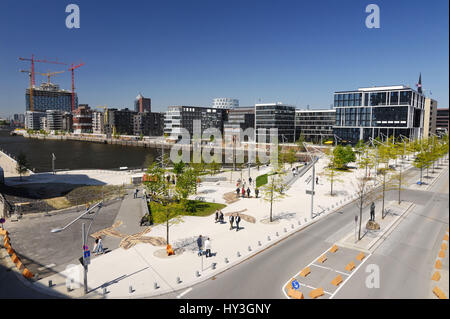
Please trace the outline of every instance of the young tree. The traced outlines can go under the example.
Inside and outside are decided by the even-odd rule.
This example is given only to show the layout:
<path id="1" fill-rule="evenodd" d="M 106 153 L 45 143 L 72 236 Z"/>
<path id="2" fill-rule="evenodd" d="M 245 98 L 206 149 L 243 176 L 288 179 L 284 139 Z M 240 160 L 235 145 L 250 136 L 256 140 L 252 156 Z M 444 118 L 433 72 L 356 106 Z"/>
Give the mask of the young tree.
<path id="1" fill-rule="evenodd" d="M 369 205 L 374 199 L 373 194 L 370 189 L 369 180 L 363 177 L 359 178 L 356 178 L 357 182 L 356 183 L 356 191 L 357 199 L 355 202 L 356 205 L 359 209 L 359 219 L 358 236 L 358 240 L 362 240 L 361 239 L 362 215 L 363 209 Z"/>
<path id="2" fill-rule="evenodd" d="M 330 195 L 333 196 L 333 187 L 334 183 L 338 182 L 342 182 L 342 180 L 338 178 L 342 173 L 335 167 L 331 164 L 325 168 L 324 175 L 326 178 L 330 183 Z M 313 183 L 316 181 L 312 181 Z"/>
<path id="3" fill-rule="evenodd" d="M 174 163 L 173 170 L 173 171 L 177 176 L 181 174 L 183 174 L 185 167 L 185 163 L 181 161 L 177 163 Z"/>
<path id="4" fill-rule="evenodd" d="M 345 147 L 341 146 L 343 145 L 337 145 L 333 151 L 334 161 L 335 167 L 338 169 L 346 169 L 348 164 L 355 161 L 356 160 L 356 156 L 350 145 L 348 145 Z"/>
<path id="5" fill-rule="evenodd" d="M 20 180 L 22 180 L 22 175 L 24 174 L 28 171 L 27 166 L 28 166 L 28 162 L 26 156 L 23 152 L 20 152 L 17 158 L 16 170 L 17 172 L 20 176 Z"/>
<path id="6" fill-rule="evenodd" d="M 371 150 L 368 146 L 364 144 L 365 145 L 360 147 L 360 154 L 359 159 L 357 163 L 359 168 L 365 168 L 365 178 L 369 177 L 368 176 L 368 169 L 373 167 L 374 163 L 373 155 L 372 154 Z"/>
<path id="7" fill-rule="evenodd" d="M 188 168 L 182 173 L 177 177 L 177 182 L 175 187 L 175 191 L 177 195 L 177 197 L 181 199 L 181 203 L 185 210 L 188 210 L 188 202 L 187 198 L 191 195 L 195 194 L 197 191 L 197 182 L 198 176 L 193 168 Z M 195 212 L 195 206 L 194 209 Z"/>
<path id="8" fill-rule="evenodd" d="M 280 169 L 271 173 L 270 180 L 267 184 L 260 187 L 262 191 L 262 199 L 265 201 L 270 203 L 270 223 L 272 220 L 273 203 L 282 199 L 288 196 L 284 192 L 285 188 L 286 188 L 285 184 L 283 180 L 284 175 Z"/>
<path id="9" fill-rule="evenodd" d="M 290 165 L 291 169 L 296 160 L 297 160 L 296 155 L 296 150 L 292 148 L 287 152 L 286 156 L 286 160 Z"/>
<path id="10" fill-rule="evenodd" d="M 420 169 L 420 186 L 422 183 L 423 173 L 423 169 L 427 167 L 428 163 L 428 157 L 425 151 L 421 151 L 421 152 L 417 154 L 415 159 L 413 163 L 413 167 L 414 166 L 419 169 Z"/>
<path id="11" fill-rule="evenodd" d="M 298 147 L 298 151 L 301 152 L 305 152 L 305 148 L 303 142 L 304 144 L 305 140 L 303 133 L 300 133 L 299 139 L 298 139 L 296 143 Z"/>

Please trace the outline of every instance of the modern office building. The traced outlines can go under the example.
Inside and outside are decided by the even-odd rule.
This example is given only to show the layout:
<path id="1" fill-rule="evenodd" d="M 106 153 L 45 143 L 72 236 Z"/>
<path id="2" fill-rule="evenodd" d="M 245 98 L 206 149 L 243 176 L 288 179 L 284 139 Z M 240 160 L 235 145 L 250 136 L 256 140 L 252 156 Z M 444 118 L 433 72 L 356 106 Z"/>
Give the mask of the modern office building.
<path id="1" fill-rule="evenodd" d="M 92 130 L 94 134 L 105 134 L 105 130 L 104 126 L 105 120 L 104 122 L 105 117 L 105 113 L 98 111 L 93 111 L 92 114 Z"/>
<path id="2" fill-rule="evenodd" d="M 164 119 L 164 133 L 177 139 L 181 137 L 181 128 L 187 129 L 192 139 L 194 130 L 194 120 L 201 120 L 201 132 L 208 128 L 218 128 L 222 134 L 223 132 L 223 125 L 227 118 L 228 110 L 224 109 L 193 106 L 169 106 Z"/>
<path id="3" fill-rule="evenodd" d="M 213 103 L 212 107 L 214 108 L 223 109 L 228 109 L 232 108 L 239 107 L 239 101 L 238 99 L 228 98 L 215 98 L 214 100 L 213 98 Z"/>
<path id="4" fill-rule="evenodd" d="M 137 113 L 127 108 L 119 110 L 115 108 L 111 108 L 113 109 L 108 109 L 107 120 L 104 124 L 105 124 L 105 133 L 108 135 L 112 135 L 116 134 L 123 135 L 134 135 L 134 115 Z"/>
<path id="5" fill-rule="evenodd" d="M 63 129 L 63 112 L 62 112 L 58 110 L 47 110 L 46 113 L 46 130 L 49 131 L 62 131 Z"/>
<path id="6" fill-rule="evenodd" d="M 58 110 L 62 111 L 71 112 L 72 110 L 72 92 L 65 90 L 61 90 L 58 85 L 50 83 L 42 83 L 39 87 L 33 88 L 33 111 L 37 111 L 44 112 L 47 110 Z M 26 105 L 26 110 L 30 112 L 30 89 L 28 88 L 25 93 Z M 75 110 L 78 106 L 78 100 L 76 92 L 74 96 L 74 100 Z"/>
<path id="7" fill-rule="evenodd" d="M 449 132 L 449 108 L 438 108 L 437 110 L 436 125 L 436 129 L 437 135 L 443 135 Z"/>
<path id="8" fill-rule="evenodd" d="M 13 121 L 17 123 L 21 124 L 25 123 L 25 114 L 14 114 L 13 117 Z"/>
<path id="9" fill-rule="evenodd" d="M 238 136 L 242 129 L 243 133 L 246 129 L 250 128 L 254 129 L 255 125 L 255 106 L 249 107 L 237 107 L 229 109 L 228 116 L 228 121 L 224 123 L 224 136 Z M 254 134 L 250 135 L 241 137 L 240 141 L 247 141 L 249 140 L 254 141 Z"/>
<path id="10" fill-rule="evenodd" d="M 40 130 L 41 124 L 41 118 L 45 118 L 46 114 L 45 112 L 27 111 L 26 110 L 25 119 L 25 127 L 26 129 L 35 130 Z"/>
<path id="11" fill-rule="evenodd" d="M 44 116 L 40 118 L 40 130 L 47 131 L 48 131 L 47 120 L 46 116 Z"/>
<path id="12" fill-rule="evenodd" d="M 336 119 L 333 131 L 338 137 L 337 139 L 347 143 L 356 144 L 360 139 L 367 141 L 369 137 L 374 138 L 379 137 L 383 139 L 387 136 L 398 136 L 402 135 L 409 138 L 418 138 L 423 136 L 423 125 L 425 101 L 425 96 L 420 92 L 409 87 L 401 85 L 395 86 L 385 86 L 379 87 L 361 88 L 351 91 L 340 91 L 334 93 L 334 106 L 336 110 Z"/>
<path id="13" fill-rule="evenodd" d="M 88 105 L 86 104 L 80 104 L 80 105 L 73 113 L 73 129 L 74 133 L 78 134 L 85 133 L 92 133 L 92 111 Z"/>
<path id="14" fill-rule="evenodd" d="M 143 113 L 146 112 L 151 112 L 151 100 L 150 98 L 146 98 L 139 94 L 136 98 L 134 102 L 134 111 L 137 112 Z"/>
<path id="15" fill-rule="evenodd" d="M 163 136 L 163 129 L 164 117 L 163 113 L 153 112 L 145 112 L 143 113 L 138 113 L 133 115 L 133 135 L 138 136 L 142 135 L 143 136 Z"/>
<path id="16" fill-rule="evenodd" d="M 313 109 L 309 110 L 296 110 L 295 119 L 295 139 L 298 140 L 301 134 L 306 142 L 322 143 L 328 140 L 333 140 L 333 127 L 335 123 L 336 115 L 336 110 L 324 109 L 318 109 L 314 110 Z"/>
<path id="17" fill-rule="evenodd" d="M 432 134 L 436 134 L 436 124 L 437 112 L 437 108 L 438 102 L 430 98 L 425 98 L 424 112 L 423 131 L 423 137 L 425 138 L 429 138 Z"/>
<path id="18" fill-rule="evenodd" d="M 287 105 L 280 103 L 269 103 L 267 104 L 255 104 L 255 126 L 257 137 L 257 142 L 270 142 L 270 129 L 274 128 L 278 129 L 278 143 L 295 142 L 295 106 Z"/>

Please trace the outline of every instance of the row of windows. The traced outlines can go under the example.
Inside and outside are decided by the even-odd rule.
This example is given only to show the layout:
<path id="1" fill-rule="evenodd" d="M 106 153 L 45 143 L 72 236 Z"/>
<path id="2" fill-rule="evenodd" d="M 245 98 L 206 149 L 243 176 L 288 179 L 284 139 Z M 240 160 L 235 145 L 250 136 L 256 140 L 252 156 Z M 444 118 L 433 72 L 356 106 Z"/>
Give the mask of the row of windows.
<path id="1" fill-rule="evenodd" d="M 425 97 L 416 93 L 411 90 L 404 91 L 396 91 L 376 92 L 364 93 L 364 102 L 362 105 L 362 93 L 355 93 L 335 94 L 334 99 L 334 107 L 355 106 L 372 106 L 395 105 L 413 105 L 414 107 L 423 108 L 424 106 Z"/>

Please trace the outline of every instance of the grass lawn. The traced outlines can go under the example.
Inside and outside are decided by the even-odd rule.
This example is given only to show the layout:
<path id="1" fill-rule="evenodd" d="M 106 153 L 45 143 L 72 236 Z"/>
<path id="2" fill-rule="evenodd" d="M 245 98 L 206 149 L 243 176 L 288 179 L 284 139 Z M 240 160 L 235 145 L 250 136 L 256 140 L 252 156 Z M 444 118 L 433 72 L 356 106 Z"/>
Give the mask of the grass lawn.
<path id="1" fill-rule="evenodd" d="M 184 210 L 180 210 L 175 214 L 171 217 L 175 217 L 179 215 L 184 216 L 208 216 L 213 214 L 216 210 L 220 210 L 226 207 L 226 205 L 218 203 L 204 202 L 196 200 L 189 200 L 190 205 L 195 205 L 196 211 L 191 213 Z M 161 223 L 164 218 L 163 218 L 160 207 L 162 205 L 154 202 L 150 202 L 150 210 L 152 213 L 155 224 Z"/>

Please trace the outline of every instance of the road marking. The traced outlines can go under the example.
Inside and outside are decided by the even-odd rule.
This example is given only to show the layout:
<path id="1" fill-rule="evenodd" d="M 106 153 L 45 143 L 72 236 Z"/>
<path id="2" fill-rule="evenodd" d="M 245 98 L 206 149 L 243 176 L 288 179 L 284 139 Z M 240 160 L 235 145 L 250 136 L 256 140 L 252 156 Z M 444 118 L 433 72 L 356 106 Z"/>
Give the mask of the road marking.
<path id="1" fill-rule="evenodd" d="M 303 284 L 299 282 L 299 284 L 308 288 L 312 289 L 313 290 L 318 288 L 316 287 L 311 286 L 304 284 Z M 324 290 L 324 293 L 331 295 L 332 295 L 331 293 Z"/>
<path id="2" fill-rule="evenodd" d="M 310 265 L 318 267 L 321 268 L 323 268 L 328 270 L 333 271 L 337 273 L 339 273 L 343 275 L 349 276 L 349 274 L 343 272 L 327 267 L 319 265 L 313 264 Z"/>
<path id="3" fill-rule="evenodd" d="M 191 291 L 192 290 L 192 286 L 191 288 L 189 288 L 177 296 L 178 300 L 180 298 Z"/>
<path id="4" fill-rule="evenodd" d="M 363 259 L 363 260 L 355 269 L 342 283 L 334 292 L 330 297 L 331 300 L 337 293 L 345 284 L 358 270 L 372 255 L 371 252 L 367 257 Z"/>
<path id="5" fill-rule="evenodd" d="M 42 267 L 38 268 L 38 271 L 42 271 L 46 269 L 51 268 L 56 266 L 56 264 L 52 263 L 53 264 L 49 264 Z"/>

